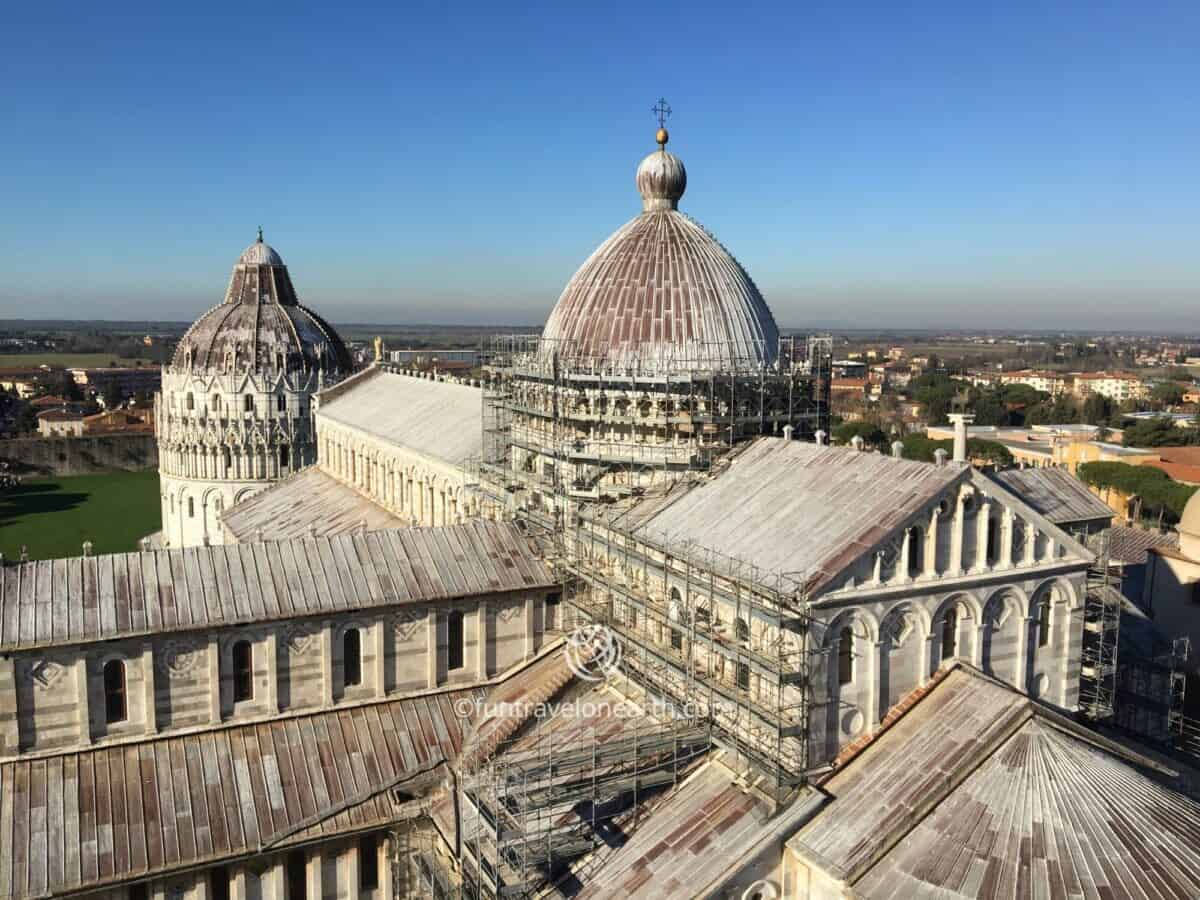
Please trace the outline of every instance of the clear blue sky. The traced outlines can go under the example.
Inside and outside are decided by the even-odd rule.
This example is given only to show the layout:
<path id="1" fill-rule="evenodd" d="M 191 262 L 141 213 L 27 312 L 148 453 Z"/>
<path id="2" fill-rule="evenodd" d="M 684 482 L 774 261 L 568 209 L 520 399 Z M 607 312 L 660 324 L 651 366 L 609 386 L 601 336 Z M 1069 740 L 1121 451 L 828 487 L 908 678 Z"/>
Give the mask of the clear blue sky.
<path id="1" fill-rule="evenodd" d="M 1200 3 L 900 4 L 605 3 L 320 5 L 303 11 L 273 4 L 115 4 L 6 4 L 0 19 L 0 317 L 192 318 L 220 300 L 233 262 L 260 223 L 289 266 L 302 298 L 335 321 L 541 323 L 569 276 L 597 244 L 639 209 L 632 176 L 640 158 L 654 148 L 651 105 L 661 93 L 673 106 L 671 147 L 687 164 L 690 185 L 681 207 L 711 229 L 754 275 L 781 324 L 1200 329 L 1194 314 L 1200 271 Z"/>

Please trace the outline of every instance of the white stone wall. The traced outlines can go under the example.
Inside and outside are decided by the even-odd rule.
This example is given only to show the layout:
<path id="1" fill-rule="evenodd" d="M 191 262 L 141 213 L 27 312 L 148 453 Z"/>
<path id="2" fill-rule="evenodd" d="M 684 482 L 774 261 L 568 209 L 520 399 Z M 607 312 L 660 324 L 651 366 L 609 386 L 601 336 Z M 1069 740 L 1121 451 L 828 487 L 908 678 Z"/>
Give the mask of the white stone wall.
<path id="1" fill-rule="evenodd" d="M 466 492 L 467 474 L 462 467 L 383 440 L 360 430 L 323 418 L 318 411 L 317 422 L 319 468 L 354 488 L 397 516 L 416 526 L 436 526 L 458 524 L 481 513 L 477 500 Z"/>
<path id="2" fill-rule="evenodd" d="M 215 880 L 226 880 L 229 900 L 283 900 L 300 894 L 321 900 L 383 900 L 393 895 L 392 874 L 389 859 L 389 838 L 386 831 L 371 832 L 376 840 L 378 882 L 374 889 L 364 889 L 360 875 L 362 850 L 359 840 L 334 839 L 297 850 L 281 850 L 170 878 L 148 880 L 140 885 L 149 900 L 209 900 L 214 894 Z M 295 853 L 303 860 L 303 887 L 289 884 L 289 863 Z M 133 892 L 123 889 L 86 895 L 95 900 L 129 900 Z M 298 866 L 293 871 L 300 874 Z"/>
<path id="3" fill-rule="evenodd" d="M 156 397 L 156 431 L 158 436 L 163 535 L 166 546 L 177 547 L 224 543 L 225 537 L 218 520 L 221 512 L 317 459 L 312 420 L 312 395 L 323 386 L 322 376 L 291 373 L 221 375 L 189 372 L 167 367 L 163 372 L 162 390 Z"/>
<path id="4" fill-rule="evenodd" d="M 312 709 L 473 684 L 496 677 L 535 655 L 543 644 L 542 611 L 545 595 L 541 591 L 488 596 L 439 605 L 405 606 L 340 615 L 110 641 L 74 647 L 13 652 L 0 662 L 0 757 L 79 746 L 226 722 L 264 718 L 286 711 Z M 114 658 L 125 666 L 126 719 L 106 724 L 103 665 Z M 249 700 L 234 701 L 233 645 L 246 640 L 252 647 L 253 694 Z M 344 636 L 350 627 L 359 630 L 361 683 L 345 684 Z M 449 670 L 448 615 L 455 609 L 463 612 L 463 666 Z"/>
<path id="5" fill-rule="evenodd" d="M 636 643 L 648 642 L 689 662 L 694 672 L 771 710 L 799 702 L 792 689 L 754 664 L 740 665 L 731 647 L 809 667 L 812 689 L 809 723 L 810 760 L 831 759 L 841 747 L 878 725 L 891 707 L 928 680 L 945 660 L 959 658 L 1031 695 L 1070 711 L 1078 705 L 1086 573 L 1091 557 L 1035 514 L 969 486 L 919 517 L 920 530 L 906 531 L 883 553 L 869 554 L 854 567 L 858 575 L 837 582 L 836 588 L 809 601 L 808 650 L 800 649 L 800 636 L 777 625 L 778 616 L 764 596 L 751 601 L 746 592 L 724 578 L 637 543 L 626 553 L 624 536 L 591 542 L 585 530 L 575 548 L 576 557 L 622 588 L 611 593 L 611 617 L 628 634 L 626 658 L 637 656 Z M 850 677 L 843 683 L 837 651 L 843 636 L 851 642 Z M 623 596 L 626 590 L 643 597 L 657 612 L 649 613 Z M 1041 623 L 1042 600 L 1049 600 L 1045 629 Z M 943 523 L 942 516 L 958 502 L 958 509 Z M 996 527 L 990 550 L 986 527 Z"/>

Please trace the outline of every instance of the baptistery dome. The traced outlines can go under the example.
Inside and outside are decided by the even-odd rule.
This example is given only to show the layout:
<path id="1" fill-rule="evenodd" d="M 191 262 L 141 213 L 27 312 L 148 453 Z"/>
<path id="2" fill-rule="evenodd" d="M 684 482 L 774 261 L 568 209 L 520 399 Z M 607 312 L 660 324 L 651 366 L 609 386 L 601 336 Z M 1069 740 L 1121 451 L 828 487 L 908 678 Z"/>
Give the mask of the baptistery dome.
<path id="1" fill-rule="evenodd" d="M 277 251 L 265 243 L 260 229 L 258 239 L 243 252 L 235 264 L 224 301 L 201 316 L 183 336 L 173 357 L 172 366 L 180 370 L 220 373 L 282 371 L 289 372 L 324 372 L 328 377 L 348 373 L 352 367 L 351 358 L 338 334 L 319 315 L 299 303 L 286 266 Z"/>
<path id="2" fill-rule="evenodd" d="M 687 172 L 681 160 L 665 150 L 667 132 L 659 130 L 660 149 L 647 156 L 637 168 L 636 183 L 643 200 L 643 212 L 608 238 L 571 278 L 543 329 L 541 353 L 570 368 L 625 369 L 649 372 L 696 370 L 742 370 L 760 368 L 775 361 L 779 333 L 771 311 L 750 276 L 725 248 L 698 223 L 676 209 L 687 185 Z"/>

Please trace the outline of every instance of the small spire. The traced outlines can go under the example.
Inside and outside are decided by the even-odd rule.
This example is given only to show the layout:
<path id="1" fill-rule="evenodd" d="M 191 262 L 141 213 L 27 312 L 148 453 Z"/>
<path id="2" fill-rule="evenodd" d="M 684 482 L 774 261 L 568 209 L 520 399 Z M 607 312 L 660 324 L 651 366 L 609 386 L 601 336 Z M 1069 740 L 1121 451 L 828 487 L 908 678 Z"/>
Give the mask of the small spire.
<path id="1" fill-rule="evenodd" d="M 263 243 L 264 239 L 263 234 L 263 227 L 259 224 L 257 235 L 257 243 Z"/>

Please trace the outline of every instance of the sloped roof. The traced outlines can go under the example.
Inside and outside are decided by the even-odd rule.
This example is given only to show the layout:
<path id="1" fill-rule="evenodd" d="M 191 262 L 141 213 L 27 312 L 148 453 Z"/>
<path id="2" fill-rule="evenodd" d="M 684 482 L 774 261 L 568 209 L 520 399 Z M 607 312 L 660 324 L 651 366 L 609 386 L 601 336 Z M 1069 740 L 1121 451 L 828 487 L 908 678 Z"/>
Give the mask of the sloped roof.
<path id="1" fill-rule="evenodd" d="M 785 573 L 814 592 L 824 587 L 849 564 L 882 541 L 950 485 L 969 476 L 970 468 L 956 464 L 938 465 L 849 449 L 761 437 L 735 458 L 727 470 L 662 506 L 637 532 L 652 541 L 668 536 L 672 543 L 694 542 L 758 567 L 761 571 Z"/>
<path id="2" fill-rule="evenodd" d="M 1010 688 L 960 664 L 914 706 L 822 785 L 833 801 L 788 843 L 792 848 L 853 887 L 855 895 L 869 900 L 892 898 L 1103 896 L 1113 898 L 1188 898 L 1200 896 L 1200 804 L 1168 785 L 1169 771 L 1052 712 Z"/>
<path id="3" fill-rule="evenodd" d="M 991 477 L 1009 489 L 1035 510 L 1056 525 L 1100 519 L 1112 520 L 1114 511 L 1089 490 L 1086 485 L 1065 469 L 1048 467 L 1040 468 L 1011 469 L 993 473 Z"/>
<path id="4" fill-rule="evenodd" d="M 227 531 L 239 542 L 261 539 L 275 540 L 316 536 L 324 537 L 362 529 L 371 530 L 400 527 L 406 523 L 374 501 L 312 465 L 241 502 L 223 513 L 221 520 Z"/>
<path id="5" fill-rule="evenodd" d="M 552 573 L 535 555 L 526 538 L 511 524 L 474 520 L 463 525 L 368 532 L 313 539 L 227 545 L 33 561 L 5 567 L 0 585 L 0 651 L 110 639 L 129 635 L 208 628 L 418 602 L 424 602 L 555 585 Z"/>
<path id="6" fill-rule="evenodd" d="M 806 791 L 776 816 L 763 795 L 745 789 L 730 769 L 712 760 L 676 788 L 639 823 L 629 840 L 581 879 L 585 886 L 572 896 L 577 900 L 596 900 L 615 897 L 648 900 L 677 897 L 731 896 L 717 890 L 725 877 L 734 874 L 739 864 L 753 858 L 774 835 L 805 820 L 820 802 L 815 791 Z"/>
<path id="7" fill-rule="evenodd" d="M 389 788 L 433 771 L 440 762 L 452 760 L 460 748 L 467 721 L 457 714 L 455 700 L 484 697 L 483 690 L 473 689 L 330 711 L 34 759 L 20 759 L 0 764 L 0 897 L 27 898 L 61 894 L 209 862 L 255 854 L 268 845 L 383 825 L 396 819 Z"/>
<path id="8" fill-rule="evenodd" d="M 482 448 L 482 391 L 471 386 L 404 375 L 378 367 L 372 368 L 328 393 L 329 399 L 322 395 L 317 414 L 318 424 L 324 419 L 354 428 L 387 443 L 412 449 L 428 457 L 461 466 L 469 459 L 480 455 Z"/>
<path id="9" fill-rule="evenodd" d="M 1179 536 L 1177 532 L 1162 533 L 1144 528 L 1124 526 L 1114 526 L 1106 532 L 1109 537 L 1108 555 L 1111 561 L 1135 565 L 1146 564 L 1149 549 L 1157 548 L 1168 548 L 1177 549 L 1179 545 Z M 1090 541 L 1093 551 L 1099 553 L 1102 546 L 1100 540 Z"/>

